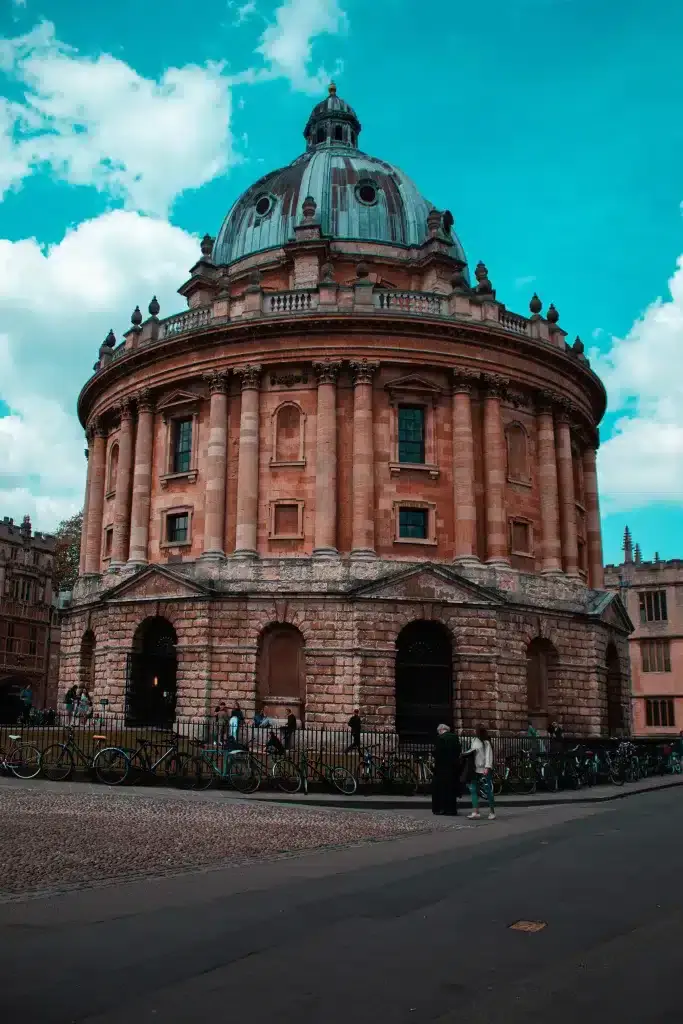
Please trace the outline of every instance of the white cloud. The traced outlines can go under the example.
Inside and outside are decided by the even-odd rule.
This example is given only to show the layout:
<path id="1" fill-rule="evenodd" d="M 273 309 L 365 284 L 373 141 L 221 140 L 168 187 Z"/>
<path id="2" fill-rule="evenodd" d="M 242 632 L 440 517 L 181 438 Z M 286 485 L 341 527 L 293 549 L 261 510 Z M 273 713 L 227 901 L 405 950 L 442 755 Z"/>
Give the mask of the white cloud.
<path id="1" fill-rule="evenodd" d="M 287 78 L 295 89 L 313 94 L 322 92 L 331 78 L 330 72 L 321 66 L 312 74 L 309 69 L 313 57 L 312 48 L 313 40 L 320 35 L 339 35 L 347 29 L 347 18 L 336 0 L 286 0 L 274 13 L 274 22 L 267 27 L 262 36 L 257 51 L 264 57 L 273 76 Z M 334 72 L 340 68 L 338 61 Z"/>
<path id="2" fill-rule="evenodd" d="M 68 232 L 59 244 L 44 249 L 33 239 L 0 242 L 0 376 L 3 398 L 13 413 L 0 419 L 0 509 L 3 515 L 31 514 L 37 528 L 52 529 L 61 517 L 81 507 L 85 468 L 83 433 L 74 414 L 77 393 L 90 375 L 101 343 L 111 326 L 119 337 L 129 326 L 129 314 L 138 303 L 144 312 L 154 292 L 159 299 L 164 317 L 184 307 L 176 291 L 198 254 L 198 240 L 165 221 L 118 209 L 86 222 Z"/>
<path id="3" fill-rule="evenodd" d="M 25 89 L 24 102 L 0 105 L 0 190 L 18 186 L 25 177 L 46 166 L 61 180 L 77 185 L 91 185 L 123 202 L 128 208 L 165 215 L 176 196 L 186 190 L 198 188 L 226 170 L 235 159 L 230 135 L 231 109 L 230 81 L 218 64 L 167 69 L 158 81 L 145 78 L 124 62 L 108 54 L 82 56 L 55 38 L 54 25 L 44 22 L 25 35 L 0 42 L 0 69 Z"/>
<path id="4" fill-rule="evenodd" d="M 601 489 L 606 511 L 623 511 L 661 501 L 683 501 L 683 255 L 669 283 L 670 297 L 653 302 L 623 340 L 614 338 L 607 354 L 592 353 L 593 367 L 603 379 L 608 391 L 610 408 L 622 411 L 611 436 L 600 448 Z"/>
<path id="5" fill-rule="evenodd" d="M 529 285 L 535 282 L 538 278 L 534 275 L 529 275 L 516 278 L 514 282 L 514 287 L 518 289 Z"/>
<path id="6" fill-rule="evenodd" d="M 257 12 L 256 3 L 252 0 L 247 0 L 249 1 L 242 4 L 230 3 L 228 6 L 235 9 L 235 19 L 233 23 L 235 26 L 239 26 Z"/>

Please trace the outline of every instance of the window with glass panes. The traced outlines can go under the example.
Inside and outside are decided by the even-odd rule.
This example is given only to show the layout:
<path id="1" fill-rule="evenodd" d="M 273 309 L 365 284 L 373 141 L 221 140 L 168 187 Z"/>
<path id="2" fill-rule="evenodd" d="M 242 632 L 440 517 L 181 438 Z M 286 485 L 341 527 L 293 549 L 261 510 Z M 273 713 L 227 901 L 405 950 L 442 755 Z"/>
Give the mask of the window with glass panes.
<path id="1" fill-rule="evenodd" d="M 400 405 L 398 409 L 398 459 L 399 463 L 423 464 L 425 460 L 425 410 L 424 406 Z"/>
<path id="2" fill-rule="evenodd" d="M 189 513 L 179 513 L 177 514 L 171 514 L 167 516 L 167 539 L 168 543 L 180 543 L 187 542 L 189 534 Z"/>
<path id="3" fill-rule="evenodd" d="M 187 418 L 174 421 L 173 428 L 173 451 L 172 472 L 177 473 L 186 473 L 190 471 L 191 467 L 192 435 L 192 418 Z"/>
<path id="4" fill-rule="evenodd" d="M 427 539 L 428 535 L 428 509 L 418 508 L 399 508 L 399 537 L 404 538 Z"/>
<path id="5" fill-rule="evenodd" d="M 645 700 L 646 708 L 646 724 L 650 727 L 673 727 L 675 724 L 674 701 L 672 698 L 654 698 Z"/>
<path id="6" fill-rule="evenodd" d="M 657 639 L 655 640 L 643 640 L 640 642 L 642 669 L 643 672 L 671 672 L 669 639 Z"/>
<path id="7" fill-rule="evenodd" d="M 640 592 L 639 597 L 641 623 L 663 621 L 668 621 L 667 609 L 666 590 L 659 590 L 657 591 L 650 591 Z"/>

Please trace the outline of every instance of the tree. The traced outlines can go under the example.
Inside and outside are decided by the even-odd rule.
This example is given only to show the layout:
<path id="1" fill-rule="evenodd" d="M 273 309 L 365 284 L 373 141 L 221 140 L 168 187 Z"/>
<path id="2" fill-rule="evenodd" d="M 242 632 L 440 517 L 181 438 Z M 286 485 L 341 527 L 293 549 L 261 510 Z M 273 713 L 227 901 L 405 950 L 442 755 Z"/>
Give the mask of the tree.
<path id="1" fill-rule="evenodd" d="M 71 591 L 78 576 L 79 568 L 81 536 L 83 520 L 83 512 L 81 511 L 75 515 L 61 522 L 54 534 L 57 540 L 54 563 L 54 588 L 55 592 L 63 590 Z"/>

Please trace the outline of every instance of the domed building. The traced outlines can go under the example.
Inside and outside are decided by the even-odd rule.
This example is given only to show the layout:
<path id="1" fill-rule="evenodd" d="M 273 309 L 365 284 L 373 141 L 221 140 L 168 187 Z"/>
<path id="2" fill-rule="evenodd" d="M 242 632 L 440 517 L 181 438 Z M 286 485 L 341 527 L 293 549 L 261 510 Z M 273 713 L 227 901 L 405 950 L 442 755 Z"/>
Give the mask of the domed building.
<path id="1" fill-rule="evenodd" d="M 221 700 L 240 699 L 247 712 L 265 703 L 273 716 L 291 705 L 305 725 L 344 725 L 356 706 L 367 726 L 417 736 L 445 720 L 464 730 L 481 720 L 500 733 L 557 718 L 569 733 L 600 734 L 628 726 L 629 676 L 626 636 L 632 627 L 617 594 L 604 591 L 596 466 L 597 426 L 605 410 L 605 389 L 590 368 L 580 341 L 568 344 L 556 309 L 533 296 L 528 317 L 506 310 L 480 262 L 471 277 L 451 212 L 435 209 L 399 169 L 358 149 L 362 125 L 332 85 L 305 125 L 305 152 L 287 166 L 260 179 L 238 199 L 179 289 L 189 308 L 163 320 L 155 298 L 145 319 L 137 307 L 122 343 L 109 334 L 77 406 L 88 438 L 88 469 L 80 576 L 62 632 L 61 688 L 91 680 L 94 696 L 133 721 L 172 721 L 179 716 L 204 717 Z"/>

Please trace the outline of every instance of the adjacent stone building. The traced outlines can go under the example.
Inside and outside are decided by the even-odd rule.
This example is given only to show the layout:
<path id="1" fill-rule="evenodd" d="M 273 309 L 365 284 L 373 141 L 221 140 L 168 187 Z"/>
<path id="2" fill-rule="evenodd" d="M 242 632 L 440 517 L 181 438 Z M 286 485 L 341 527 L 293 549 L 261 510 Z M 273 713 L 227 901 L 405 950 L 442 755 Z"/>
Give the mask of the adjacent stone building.
<path id="1" fill-rule="evenodd" d="M 20 691 L 30 684 L 33 694 L 33 704 L 37 707 L 56 707 L 58 676 L 59 624 L 57 611 L 53 608 L 53 584 L 55 538 L 32 530 L 30 519 L 26 515 L 20 526 L 6 516 L 0 523 L 0 719 L 16 720 Z"/>
<path id="2" fill-rule="evenodd" d="M 291 164 L 260 179 L 235 202 L 215 238 L 203 238 L 200 258 L 179 290 L 189 307 L 163 320 L 155 298 L 146 319 L 136 307 L 123 342 L 110 333 L 78 402 L 89 453 L 80 577 L 63 628 L 61 687 L 93 679 L 94 695 L 134 721 L 205 715 L 221 699 L 240 699 L 247 710 L 266 703 L 273 714 L 292 705 L 306 724 L 343 724 L 357 705 L 366 724 L 413 735 L 431 731 L 440 720 L 466 728 L 483 719 L 495 730 L 516 730 L 554 715 L 577 733 L 601 733 L 627 725 L 629 621 L 617 594 L 604 591 L 596 466 L 597 430 L 606 398 L 578 339 L 569 346 L 556 309 L 533 296 L 528 317 L 511 312 L 499 301 L 482 262 L 470 275 L 451 212 L 436 210 L 399 169 L 358 149 L 359 119 L 332 87 L 304 126 L 305 152 Z"/>
<path id="3" fill-rule="evenodd" d="M 683 560 L 675 559 L 664 561 L 656 553 L 651 561 L 643 560 L 640 545 L 633 543 L 630 531 L 626 526 L 624 537 L 624 561 L 619 565 L 606 565 L 605 570 L 605 586 L 619 593 L 636 627 L 629 640 L 632 687 L 632 721 L 634 734 L 640 736 L 674 734 L 683 730 Z"/>

